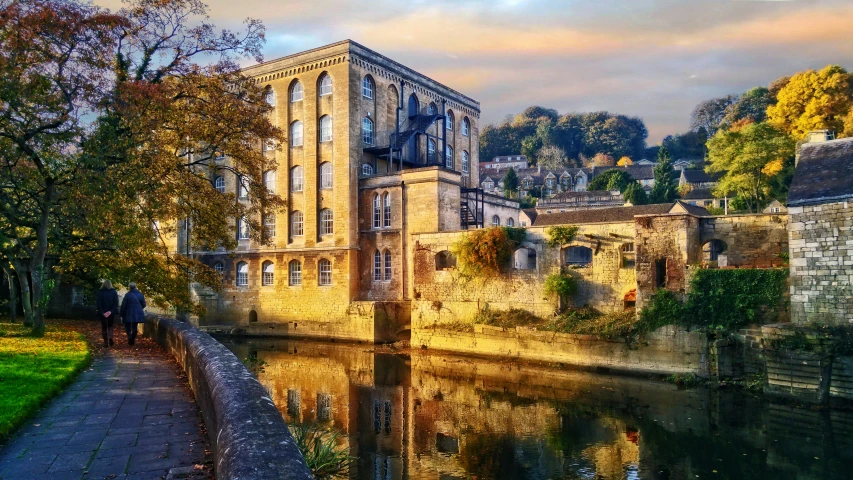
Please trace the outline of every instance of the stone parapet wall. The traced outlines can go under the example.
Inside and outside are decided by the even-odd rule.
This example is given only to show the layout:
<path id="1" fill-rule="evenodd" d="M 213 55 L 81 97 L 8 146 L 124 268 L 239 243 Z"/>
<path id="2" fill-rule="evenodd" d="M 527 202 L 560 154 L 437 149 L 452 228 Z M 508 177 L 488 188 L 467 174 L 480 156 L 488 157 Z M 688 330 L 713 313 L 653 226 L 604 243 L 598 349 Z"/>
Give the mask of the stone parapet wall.
<path id="1" fill-rule="evenodd" d="M 234 354 L 210 336 L 188 324 L 171 319 L 149 316 L 146 320 L 144 332 L 175 358 L 185 371 L 203 416 L 213 450 L 215 474 L 218 479 L 274 480 L 308 480 L 313 478 L 281 415 L 271 399 L 269 393 Z"/>
<path id="2" fill-rule="evenodd" d="M 697 332 L 689 332 L 673 327 L 664 327 L 646 336 L 639 345 L 632 345 L 620 340 L 604 340 L 588 335 L 576 335 L 542 331 L 521 327 L 510 329 L 475 324 L 473 333 L 447 330 L 442 328 L 420 329 L 413 331 L 412 346 L 470 354 L 505 357 L 589 367 L 605 367 L 620 371 L 659 374 L 691 373 L 704 377 L 709 376 L 708 359 L 708 344 L 705 334 Z"/>
<path id="3" fill-rule="evenodd" d="M 788 252 L 788 243 L 787 232 L 788 216 L 783 214 L 763 214 L 759 213 L 710 217 L 701 219 L 700 234 L 700 244 L 704 244 L 712 240 L 722 240 L 726 245 L 727 264 L 731 266 L 768 268 L 772 266 L 781 266 L 784 262 L 780 254 Z"/>
<path id="4" fill-rule="evenodd" d="M 853 210 L 848 201 L 817 205 L 789 207 L 790 223 L 788 229 L 790 249 L 790 270 L 791 322 L 803 324 L 815 322 L 834 325 L 846 324 L 853 321 Z"/>

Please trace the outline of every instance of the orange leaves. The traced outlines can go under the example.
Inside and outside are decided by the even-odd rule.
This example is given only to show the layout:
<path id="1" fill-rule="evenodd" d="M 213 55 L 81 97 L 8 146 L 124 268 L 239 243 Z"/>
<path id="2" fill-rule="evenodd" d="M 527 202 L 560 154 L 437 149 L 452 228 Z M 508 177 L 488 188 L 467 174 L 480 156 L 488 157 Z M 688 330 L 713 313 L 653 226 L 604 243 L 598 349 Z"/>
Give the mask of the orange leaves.
<path id="1" fill-rule="evenodd" d="M 467 276 L 485 278 L 498 276 L 509 263 L 513 252 L 524 239 L 526 235 L 525 229 L 505 227 L 494 227 L 471 231 L 454 245 L 453 251 L 457 258 L 461 273 Z"/>

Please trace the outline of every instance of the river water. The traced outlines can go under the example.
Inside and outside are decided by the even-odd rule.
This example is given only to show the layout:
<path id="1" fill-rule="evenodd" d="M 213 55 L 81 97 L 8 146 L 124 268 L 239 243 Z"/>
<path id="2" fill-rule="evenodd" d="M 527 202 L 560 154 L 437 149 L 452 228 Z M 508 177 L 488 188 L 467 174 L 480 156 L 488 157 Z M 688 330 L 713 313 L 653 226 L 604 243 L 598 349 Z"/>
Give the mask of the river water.
<path id="1" fill-rule="evenodd" d="M 342 432 L 341 443 L 355 459 L 349 478 L 371 480 L 406 479 L 785 479 L 853 479 L 853 411 L 822 410 L 777 404 L 741 392 L 700 388 L 682 389 L 660 381 L 553 367 L 449 355 L 417 350 L 404 354 L 375 346 L 286 340 L 250 340 L 223 338 L 223 342 L 242 359 L 255 358 L 266 363 L 258 376 L 288 422 L 320 421 Z"/>

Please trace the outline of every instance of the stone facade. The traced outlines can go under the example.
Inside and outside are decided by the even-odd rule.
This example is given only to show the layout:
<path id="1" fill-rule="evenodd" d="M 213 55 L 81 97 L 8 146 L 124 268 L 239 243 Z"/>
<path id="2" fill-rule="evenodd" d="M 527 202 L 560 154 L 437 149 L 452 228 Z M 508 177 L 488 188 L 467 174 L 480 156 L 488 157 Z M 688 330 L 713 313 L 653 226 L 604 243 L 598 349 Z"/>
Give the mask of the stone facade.
<path id="1" fill-rule="evenodd" d="M 788 230 L 790 246 L 790 269 L 791 321 L 803 324 L 815 322 L 836 325 L 853 323 L 853 209 L 848 201 L 789 207 L 790 223 Z"/>

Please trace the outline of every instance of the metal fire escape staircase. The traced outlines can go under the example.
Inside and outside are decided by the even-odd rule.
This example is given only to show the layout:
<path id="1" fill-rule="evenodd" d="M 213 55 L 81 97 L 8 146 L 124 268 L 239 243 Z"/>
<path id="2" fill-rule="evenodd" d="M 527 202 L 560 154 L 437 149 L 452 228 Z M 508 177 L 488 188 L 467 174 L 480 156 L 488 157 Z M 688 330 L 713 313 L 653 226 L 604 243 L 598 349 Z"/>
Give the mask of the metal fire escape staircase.
<path id="1" fill-rule="evenodd" d="M 460 190 L 460 217 L 462 229 L 479 228 L 484 228 L 484 191 L 480 188 L 470 188 L 462 187 Z"/>

